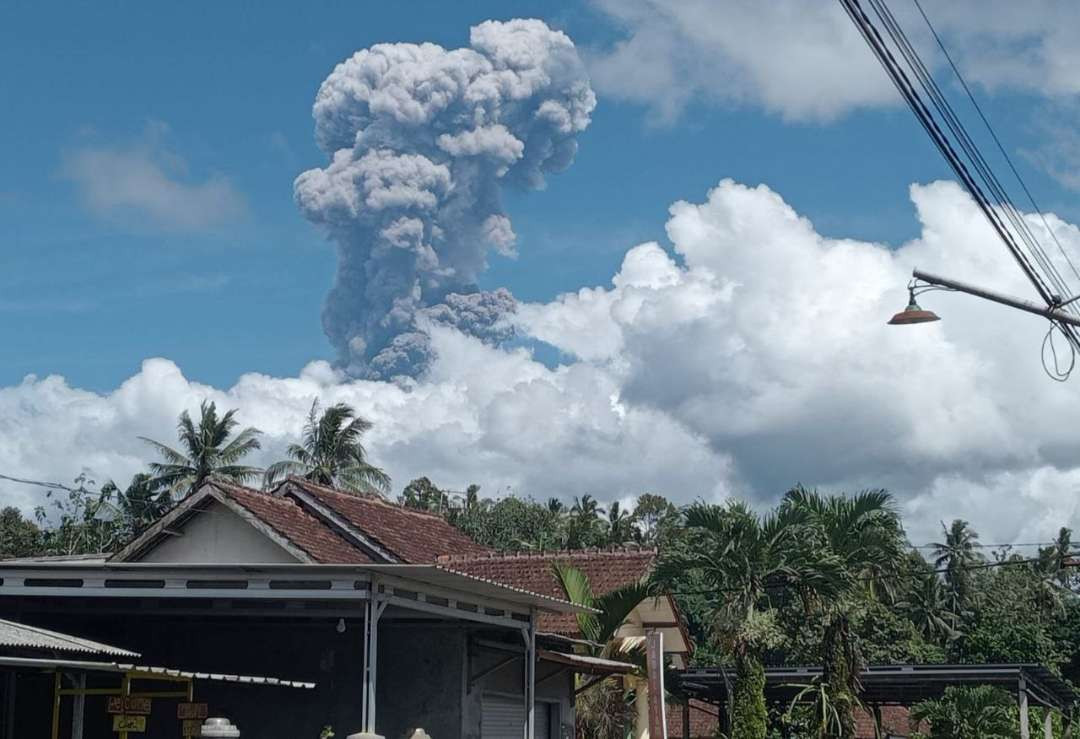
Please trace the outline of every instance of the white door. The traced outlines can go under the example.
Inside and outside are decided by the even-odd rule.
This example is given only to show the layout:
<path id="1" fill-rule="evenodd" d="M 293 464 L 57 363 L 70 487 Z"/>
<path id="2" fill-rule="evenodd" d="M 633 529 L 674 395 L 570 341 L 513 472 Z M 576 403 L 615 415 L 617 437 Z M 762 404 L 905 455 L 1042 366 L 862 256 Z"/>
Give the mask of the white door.
<path id="1" fill-rule="evenodd" d="M 485 694 L 482 699 L 481 739 L 522 739 L 524 730 L 525 716 L 524 698 Z M 551 735 L 551 722 L 552 704 L 536 700 L 534 713 L 535 721 L 535 739 L 549 739 Z"/>

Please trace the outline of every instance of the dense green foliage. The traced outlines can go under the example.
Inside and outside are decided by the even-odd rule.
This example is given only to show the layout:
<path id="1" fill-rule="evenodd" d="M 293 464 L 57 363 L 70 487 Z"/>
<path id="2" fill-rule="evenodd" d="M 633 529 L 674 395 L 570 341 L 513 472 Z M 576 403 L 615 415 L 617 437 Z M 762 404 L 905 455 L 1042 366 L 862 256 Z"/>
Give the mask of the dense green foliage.
<path id="1" fill-rule="evenodd" d="M 929 724 L 928 739 L 1009 739 L 1017 735 L 1017 731 L 1013 697 L 1002 689 L 994 686 L 981 685 L 977 686 L 954 686 L 947 688 L 942 699 L 924 701 L 913 707 L 911 717 L 914 722 Z"/>
<path id="2" fill-rule="evenodd" d="M 735 501 L 719 505 L 697 503 L 681 509 L 660 495 L 646 492 L 633 501 L 601 501 L 589 494 L 542 500 L 512 495 L 485 499 L 475 484 L 460 492 L 444 489 L 427 477 L 418 477 L 400 489 L 401 504 L 441 515 L 478 542 L 499 551 L 547 550 L 638 545 L 660 550 L 655 582 L 674 594 L 696 645 L 693 661 L 699 665 L 732 664 L 740 677 L 733 736 L 851 737 L 853 711 L 859 708 L 858 670 L 864 663 L 1037 662 L 1074 684 L 1080 684 L 1080 583 L 1073 567 L 1071 532 L 1064 528 L 1038 551 L 986 547 L 967 520 L 943 524 L 940 541 L 925 547 L 911 546 L 891 497 L 882 490 L 830 496 L 796 486 L 773 510 L 763 511 Z M 185 413 L 179 418 L 177 448 L 150 441 L 159 458 L 123 487 L 110 481 L 100 485 L 83 475 L 68 486 L 52 486 L 32 517 L 10 507 L 0 510 L 0 556 L 68 555 L 116 550 L 207 478 L 243 482 L 263 473 L 241 462 L 259 443 L 257 429 L 239 429 L 232 410 L 220 416 L 212 403 L 203 403 L 197 422 Z M 267 482 L 291 474 L 360 491 L 388 491 L 389 479 L 369 462 L 360 441 L 371 425 L 345 406 L 332 406 L 321 413 L 315 405 L 287 461 L 271 467 Z M 932 726 L 931 737 L 1016 735 L 1016 709 L 997 711 L 990 692 L 965 689 L 919 707 Z M 767 710 L 757 687 L 762 665 L 824 665 L 823 680 L 805 687 L 800 705 Z M 629 705 L 626 690 L 590 692 L 595 710 L 625 714 Z M 968 716 L 981 711 L 994 719 L 972 730 Z"/>

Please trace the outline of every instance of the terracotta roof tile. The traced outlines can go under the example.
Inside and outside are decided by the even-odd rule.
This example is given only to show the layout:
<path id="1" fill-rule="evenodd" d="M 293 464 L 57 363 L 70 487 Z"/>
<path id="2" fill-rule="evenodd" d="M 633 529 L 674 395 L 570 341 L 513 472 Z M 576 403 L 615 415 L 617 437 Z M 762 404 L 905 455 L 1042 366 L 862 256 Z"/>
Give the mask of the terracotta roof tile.
<path id="1" fill-rule="evenodd" d="M 328 527 L 291 500 L 248 488 L 214 482 L 215 487 L 294 545 L 306 552 L 319 563 L 356 564 L 369 563 L 373 561 L 368 555 L 345 540 Z"/>
<path id="2" fill-rule="evenodd" d="M 488 553 L 488 549 L 476 543 L 440 516 L 407 508 L 373 496 L 343 492 L 297 478 L 289 478 L 288 483 L 296 486 L 333 510 L 391 554 L 408 564 L 434 564 L 441 556 L 453 553 L 480 555 Z"/>
<path id="3" fill-rule="evenodd" d="M 655 549 L 615 549 L 503 554 L 490 553 L 482 556 L 459 554 L 440 557 L 438 561 L 458 571 L 514 586 L 535 593 L 565 599 L 565 594 L 552 572 L 552 565 L 557 562 L 568 564 L 582 571 L 588 578 L 594 593 L 605 594 L 617 588 L 640 581 L 652 571 L 656 557 Z M 538 628 L 542 631 L 567 635 L 579 634 L 576 618 L 573 614 L 541 614 Z"/>

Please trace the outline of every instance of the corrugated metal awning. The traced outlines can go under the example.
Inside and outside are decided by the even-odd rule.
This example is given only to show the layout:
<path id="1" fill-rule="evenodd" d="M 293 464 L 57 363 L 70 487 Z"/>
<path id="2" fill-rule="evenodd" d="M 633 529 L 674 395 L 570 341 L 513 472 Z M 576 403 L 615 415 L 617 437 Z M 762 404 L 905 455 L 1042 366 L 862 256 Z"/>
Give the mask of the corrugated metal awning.
<path id="1" fill-rule="evenodd" d="M 634 671 L 636 667 L 634 664 L 601 658 L 578 654 L 539 649 L 536 654 L 541 660 L 563 664 L 573 667 L 575 672 L 596 675 L 604 675 L 627 674 Z"/>
<path id="2" fill-rule="evenodd" d="M 26 669 L 65 670 L 80 672 L 94 672 L 131 674 L 137 680 L 140 674 L 157 677 L 174 677 L 180 680 L 208 680 L 212 681 L 309 689 L 315 688 L 317 683 L 302 681 L 288 680 L 269 677 L 187 671 L 164 667 L 108 662 L 39 658 L 24 658 L 0 656 L 0 667 L 13 667 Z"/>
<path id="3" fill-rule="evenodd" d="M 443 565 L 380 564 L 382 565 L 363 565 L 362 569 L 374 574 L 383 574 L 406 579 L 429 586 L 454 589 L 484 597 L 528 606 L 545 612 L 573 614 L 585 612 L 595 612 L 594 609 L 485 578 L 464 573 Z"/>
<path id="4" fill-rule="evenodd" d="M 139 657 L 140 653 L 71 635 L 19 623 L 13 621 L 0 619 L 0 647 L 48 650 L 125 657 Z"/>

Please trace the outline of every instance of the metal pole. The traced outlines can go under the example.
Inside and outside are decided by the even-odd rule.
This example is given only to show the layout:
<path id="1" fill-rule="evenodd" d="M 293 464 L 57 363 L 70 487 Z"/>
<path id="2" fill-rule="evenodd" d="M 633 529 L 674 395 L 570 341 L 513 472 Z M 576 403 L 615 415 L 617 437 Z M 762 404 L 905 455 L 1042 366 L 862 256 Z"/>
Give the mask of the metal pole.
<path id="1" fill-rule="evenodd" d="M 526 642 L 524 699 L 526 719 L 524 729 L 524 739 L 534 739 L 535 733 L 535 679 L 536 657 L 536 613 L 532 612 L 527 630 L 523 630 L 523 636 Z"/>
<path id="2" fill-rule="evenodd" d="M 372 609 L 373 603 L 369 593 L 369 597 L 365 605 L 364 616 L 363 647 L 363 652 L 362 656 L 363 664 L 362 674 L 363 678 L 362 689 L 362 718 L 361 725 L 366 732 L 368 729 L 368 722 L 367 718 L 368 714 L 370 679 L 369 668 L 370 655 L 369 652 L 369 645 L 370 623 L 372 616 Z"/>
<path id="3" fill-rule="evenodd" d="M 369 632 L 367 640 L 368 644 L 368 687 L 367 696 L 368 704 L 365 731 L 372 734 L 376 733 L 376 705 L 377 685 L 378 627 L 379 619 L 386 604 L 374 599 L 377 592 L 377 584 L 373 582 L 373 599 L 370 605 L 370 616 L 368 626 Z"/>
<path id="4" fill-rule="evenodd" d="M 1080 317 L 1048 306 L 1038 304 L 1032 301 L 1005 295 L 965 283 L 924 272 L 917 269 L 912 272 L 915 278 L 924 282 L 941 287 L 965 293 L 1050 319 L 1071 325 L 1080 327 Z"/>
<path id="5" fill-rule="evenodd" d="M 1029 717 L 1028 710 L 1028 694 L 1026 688 L 1026 682 L 1022 677 L 1018 682 L 1018 696 L 1019 710 L 1020 732 L 1020 739 L 1030 739 Z"/>

